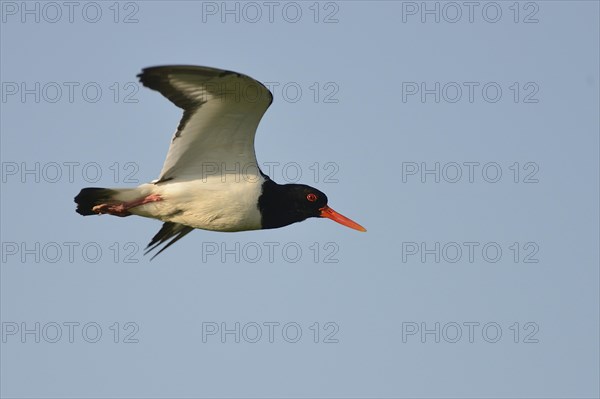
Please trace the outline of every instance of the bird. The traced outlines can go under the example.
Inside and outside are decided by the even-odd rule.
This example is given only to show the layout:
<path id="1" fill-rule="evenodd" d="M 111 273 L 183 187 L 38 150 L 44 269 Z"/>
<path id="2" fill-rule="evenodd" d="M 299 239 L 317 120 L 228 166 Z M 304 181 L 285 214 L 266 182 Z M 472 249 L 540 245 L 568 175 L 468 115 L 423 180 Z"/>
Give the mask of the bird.
<path id="1" fill-rule="evenodd" d="M 265 85 L 244 74 L 212 67 L 183 65 L 167 65 L 144 68 L 137 76 L 142 85 L 161 94 L 182 110 L 183 115 L 173 136 L 161 171 L 157 179 L 132 188 L 83 188 L 75 198 L 76 212 L 83 216 L 107 214 L 122 217 L 133 215 L 157 219 L 165 223 L 147 245 L 145 254 L 160 248 L 153 258 L 195 229 L 225 232 L 280 228 L 313 217 L 330 219 L 355 230 L 365 232 L 364 227 L 332 209 L 325 194 L 316 188 L 301 184 L 278 184 L 262 172 L 256 159 L 254 141 L 259 122 L 273 101 L 273 95 Z"/>

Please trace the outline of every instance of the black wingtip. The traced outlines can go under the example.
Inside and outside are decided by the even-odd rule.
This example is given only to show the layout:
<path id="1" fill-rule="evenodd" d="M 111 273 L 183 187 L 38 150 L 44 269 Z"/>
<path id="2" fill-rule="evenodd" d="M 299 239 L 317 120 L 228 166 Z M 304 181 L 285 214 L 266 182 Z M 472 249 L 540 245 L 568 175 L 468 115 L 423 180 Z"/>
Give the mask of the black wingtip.
<path id="1" fill-rule="evenodd" d="M 188 75 L 192 77 L 202 76 L 207 80 L 214 78 L 222 78 L 230 75 L 234 75 L 241 79 L 247 79 L 246 84 L 251 83 L 257 84 L 264 89 L 269 100 L 269 106 L 273 101 L 273 96 L 269 89 L 262 83 L 247 75 L 237 72 L 229 70 L 204 66 L 184 65 L 163 65 L 144 68 L 137 76 L 142 85 L 153 90 L 158 91 L 180 108 L 186 109 L 190 106 L 195 106 L 199 105 L 197 99 L 186 97 L 184 91 L 179 88 L 173 87 L 169 77 L 177 75 L 182 76 Z"/>
<path id="2" fill-rule="evenodd" d="M 161 248 L 158 252 L 151 257 L 151 261 L 162 252 L 193 230 L 193 228 L 182 224 L 169 222 L 165 222 L 157 234 L 152 239 L 145 249 L 144 255 L 146 255 L 157 248 L 164 243 L 167 242 L 165 246 Z"/>

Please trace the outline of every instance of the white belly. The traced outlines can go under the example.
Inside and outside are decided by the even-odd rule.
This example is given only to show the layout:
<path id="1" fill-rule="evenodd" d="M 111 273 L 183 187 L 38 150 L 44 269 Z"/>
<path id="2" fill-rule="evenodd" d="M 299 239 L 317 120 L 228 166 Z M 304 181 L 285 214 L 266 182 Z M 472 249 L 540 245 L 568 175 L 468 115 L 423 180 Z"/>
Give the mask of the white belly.
<path id="1" fill-rule="evenodd" d="M 134 214 L 141 216 L 155 218 L 167 222 L 179 223 L 199 229 L 222 231 L 231 231 L 254 230 L 261 228 L 261 215 L 256 203 L 261 193 L 264 180 L 260 175 L 256 179 L 242 178 L 239 182 L 231 181 L 222 182 L 219 176 L 211 176 L 205 180 L 169 181 L 157 185 L 147 184 L 139 187 L 145 192 L 150 191 L 161 196 L 162 200 L 137 207 L 130 210 Z"/>

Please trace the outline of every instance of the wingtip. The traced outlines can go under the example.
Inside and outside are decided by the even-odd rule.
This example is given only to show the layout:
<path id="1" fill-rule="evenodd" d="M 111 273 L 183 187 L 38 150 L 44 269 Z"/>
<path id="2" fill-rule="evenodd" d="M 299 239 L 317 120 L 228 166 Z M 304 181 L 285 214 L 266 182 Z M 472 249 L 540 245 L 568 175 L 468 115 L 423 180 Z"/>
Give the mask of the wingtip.
<path id="1" fill-rule="evenodd" d="M 160 245 L 165 244 L 157 253 L 152 256 L 150 260 L 153 259 L 173 244 L 193 230 L 192 227 L 180 224 L 169 222 L 165 222 L 159 231 L 152 239 L 145 249 L 144 255 L 148 254 L 159 247 Z"/>

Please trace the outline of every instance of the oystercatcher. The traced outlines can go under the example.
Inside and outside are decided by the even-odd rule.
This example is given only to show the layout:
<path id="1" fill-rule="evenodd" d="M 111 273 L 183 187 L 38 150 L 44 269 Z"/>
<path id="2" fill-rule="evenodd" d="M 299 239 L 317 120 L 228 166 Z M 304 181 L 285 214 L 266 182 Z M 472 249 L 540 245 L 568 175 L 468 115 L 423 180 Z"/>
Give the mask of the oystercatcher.
<path id="1" fill-rule="evenodd" d="M 298 184 L 277 184 L 261 171 L 255 158 L 254 139 L 259 122 L 273 100 L 272 94 L 264 85 L 248 76 L 231 71 L 199 66 L 160 66 L 143 69 L 138 76 L 143 85 L 160 93 L 185 112 L 173 137 L 161 172 L 158 179 L 134 188 L 83 188 L 75 198 L 77 205 L 76 212 L 82 215 L 105 214 L 120 216 L 137 215 L 161 220 L 165 223 L 147 246 L 147 253 L 164 244 L 156 256 L 194 229 L 200 229 L 226 232 L 278 228 L 313 217 L 328 218 L 355 230 L 366 231 L 363 227 L 330 208 L 326 194 L 310 186 Z"/>

